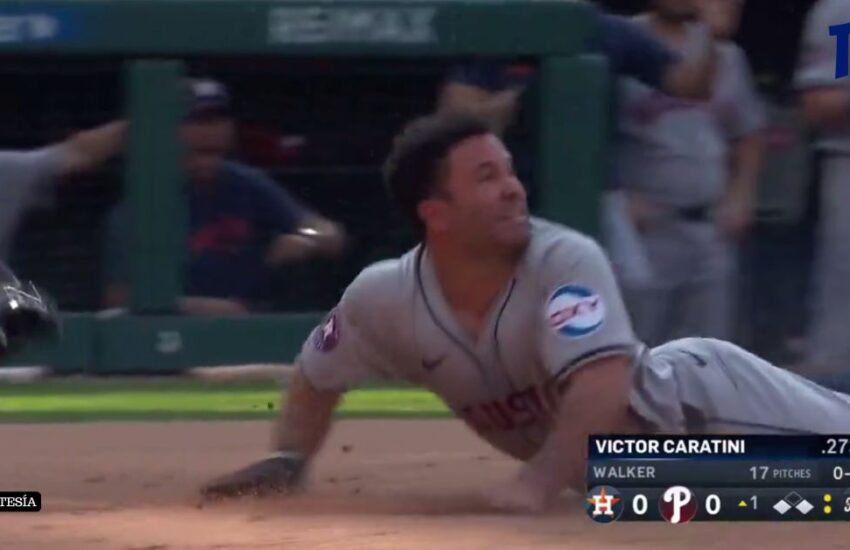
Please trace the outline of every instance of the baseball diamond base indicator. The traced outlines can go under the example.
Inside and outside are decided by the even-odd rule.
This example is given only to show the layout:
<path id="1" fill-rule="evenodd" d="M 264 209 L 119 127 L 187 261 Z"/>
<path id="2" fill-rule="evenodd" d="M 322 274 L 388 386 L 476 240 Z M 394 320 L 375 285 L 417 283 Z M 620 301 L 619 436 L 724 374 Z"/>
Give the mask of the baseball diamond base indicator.
<path id="1" fill-rule="evenodd" d="M 694 521 L 850 521 L 850 435 L 790 436 L 749 435 L 745 436 L 633 436 L 613 436 L 590 437 L 585 508 L 590 519 L 602 523 L 617 521 L 664 521 L 676 524 Z"/>

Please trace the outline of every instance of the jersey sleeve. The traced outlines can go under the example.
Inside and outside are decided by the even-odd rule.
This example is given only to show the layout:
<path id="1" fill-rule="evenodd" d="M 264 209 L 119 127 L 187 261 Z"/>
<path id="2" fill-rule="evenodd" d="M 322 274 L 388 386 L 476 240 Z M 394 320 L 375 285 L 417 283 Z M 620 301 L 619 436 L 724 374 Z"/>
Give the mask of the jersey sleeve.
<path id="1" fill-rule="evenodd" d="M 385 377 L 389 375 L 386 346 L 387 339 L 378 337 L 379 332 L 374 325 L 382 319 L 379 309 L 372 306 L 369 296 L 369 287 L 375 287 L 374 282 L 369 283 L 362 273 L 346 290 L 337 305 L 311 333 L 304 343 L 296 361 L 297 366 L 316 389 L 332 391 L 345 391 L 371 378 Z"/>
<path id="2" fill-rule="evenodd" d="M 850 7 L 843 8 L 844 14 L 849 19 L 830 21 L 832 12 L 836 12 L 835 7 L 842 7 L 831 0 L 821 0 L 811 10 L 804 23 L 802 42 L 796 71 L 794 77 L 794 86 L 798 89 L 803 89 L 822 86 L 836 86 L 841 85 L 835 78 L 836 37 L 829 34 L 829 25 L 850 21 Z"/>
<path id="3" fill-rule="evenodd" d="M 21 208 L 26 208 L 44 198 L 42 194 L 50 184 L 54 182 L 60 174 L 62 161 L 65 154 L 65 148 L 60 144 L 29 151 L 0 151 L 0 184 L 2 188 L 0 192 L 7 203 L 13 202 Z M 15 197 L 11 202 L 8 197 Z"/>
<path id="4" fill-rule="evenodd" d="M 559 243 L 553 247 L 544 263 L 543 288 L 544 295 L 540 307 L 539 345 L 544 366 L 554 377 L 562 379 L 584 365 L 607 356 L 635 353 L 639 346 L 609 261 L 598 244 L 589 237 L 576 255 L 574 243 Z"/>
<path id="5" fill-rule="evenodd" d="M 642 26 L 625 17 L 598 12 L 599 33 L 596 44 L 609 59 L 614 73 L 619 76 L 632 77 L 648 86 L 658 89 L 663 88 L 665 74 L 674 63 L 678 61 L 679 57 Z"/>
<path id="6" fill-rule="evenodd" d="M 732 139 L 739 139 L 756 133 L 763 129 L 767 120 L 765 109 L 756 89 L 751 68 L 744 52 L 738 46 L 734 46 L 729 49 L 730 63 L 730 70 L 735 72 L 732 76 L 734 84 L 734 96 L 736 100 L 732 103 L 733 107 L 732 111 L 728 113 L 724 124 L 728 136 Z"/>

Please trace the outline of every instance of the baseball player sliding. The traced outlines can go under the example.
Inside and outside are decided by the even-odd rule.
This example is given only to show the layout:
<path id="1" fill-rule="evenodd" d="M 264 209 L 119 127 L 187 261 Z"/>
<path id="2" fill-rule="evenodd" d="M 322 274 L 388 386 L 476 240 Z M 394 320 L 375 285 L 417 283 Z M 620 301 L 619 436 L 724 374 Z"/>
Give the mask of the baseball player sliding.
<path id="1" fill-rule="evenodd" d="M 298 487 L 328 432 L 333 410 L 344 391 L 374 375 L 400 379 L 431 389 L 478 434 L 496 448 L 524 462 L 515 476 L 487 494 L 494 507 L 515 511 L 540 511 L 568 486 L 584 491 L 586 440 L 593 433 L 699 432 L 770 433 L 841 432 L 850 427 L 850 397 L 822 388 L 722 340 L 687 338 L 649 349 L 636 339 L 607 259 L 595 241 L 573 230 L 529 216 L 524 188 L 513 172 L 510 155 L 499 138 L 477 119 L 443 113 L 413 122 L 397 139 L 384 173 L 392 198 L 418 229 L 422 243 L 401 257 L 369 266 L 349 285 L 339 303 L 304 344 L 284 408 L 275 428 L 275 452 L 272 456 L 208 483 L 201 491 L 207 499 L 286 492 Z"/>

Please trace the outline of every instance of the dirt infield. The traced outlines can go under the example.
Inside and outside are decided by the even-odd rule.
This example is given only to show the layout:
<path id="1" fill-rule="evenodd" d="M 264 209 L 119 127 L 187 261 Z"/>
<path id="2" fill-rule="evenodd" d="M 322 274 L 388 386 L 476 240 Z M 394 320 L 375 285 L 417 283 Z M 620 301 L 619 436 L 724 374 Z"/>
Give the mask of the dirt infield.
<path id="1" fill-rule="evenodd" d="M 197 508 L 193 493 L 201 481 L 263 455 L 268 439 L 267 422 L 100 423 L 53 425 L 0 425 L 0 490 L 40 490 L 44 497 L 44 510 L 38 514 L 0 514 L 0 549 L 105 549 L 136 550 L 213 549 L 389 549 L 396 550 L 501 549 L 608 549 L 757 548 L 762 549 L 795 548 L 816 544 L 819 550 L 850 547 L 850 524 L 692 524 L 681 526 L 636 524 L 594 525 L 584 516 L 577 497 L 566 500 L 560 508 L 542 517 L 510 517 L 489 512 L 478 495 L 480 490 L 513 471 L 516 464 L 492 452 L 455 420 L 353 420 L 339 422 L 312 476 L 311 492 L 300 497 Z"/>

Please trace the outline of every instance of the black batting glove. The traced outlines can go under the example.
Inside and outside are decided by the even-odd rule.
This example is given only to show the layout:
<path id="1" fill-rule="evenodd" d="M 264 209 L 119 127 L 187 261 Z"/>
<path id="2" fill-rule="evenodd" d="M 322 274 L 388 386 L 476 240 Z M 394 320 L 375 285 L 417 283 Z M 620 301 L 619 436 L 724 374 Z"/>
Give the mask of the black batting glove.
<path id="1" fill-rule="evenodd" d="M 218 500 L 248 496 L 259 497 L 277 494 L 287 494 L 296 491 L 303 483 L 306 461 L 301 455 L 293 453 L 282 453 L 252 464 L 246 467 L 213 480 L 204 486 L 201 490 L 201 497 L 205 500 Z"/>

